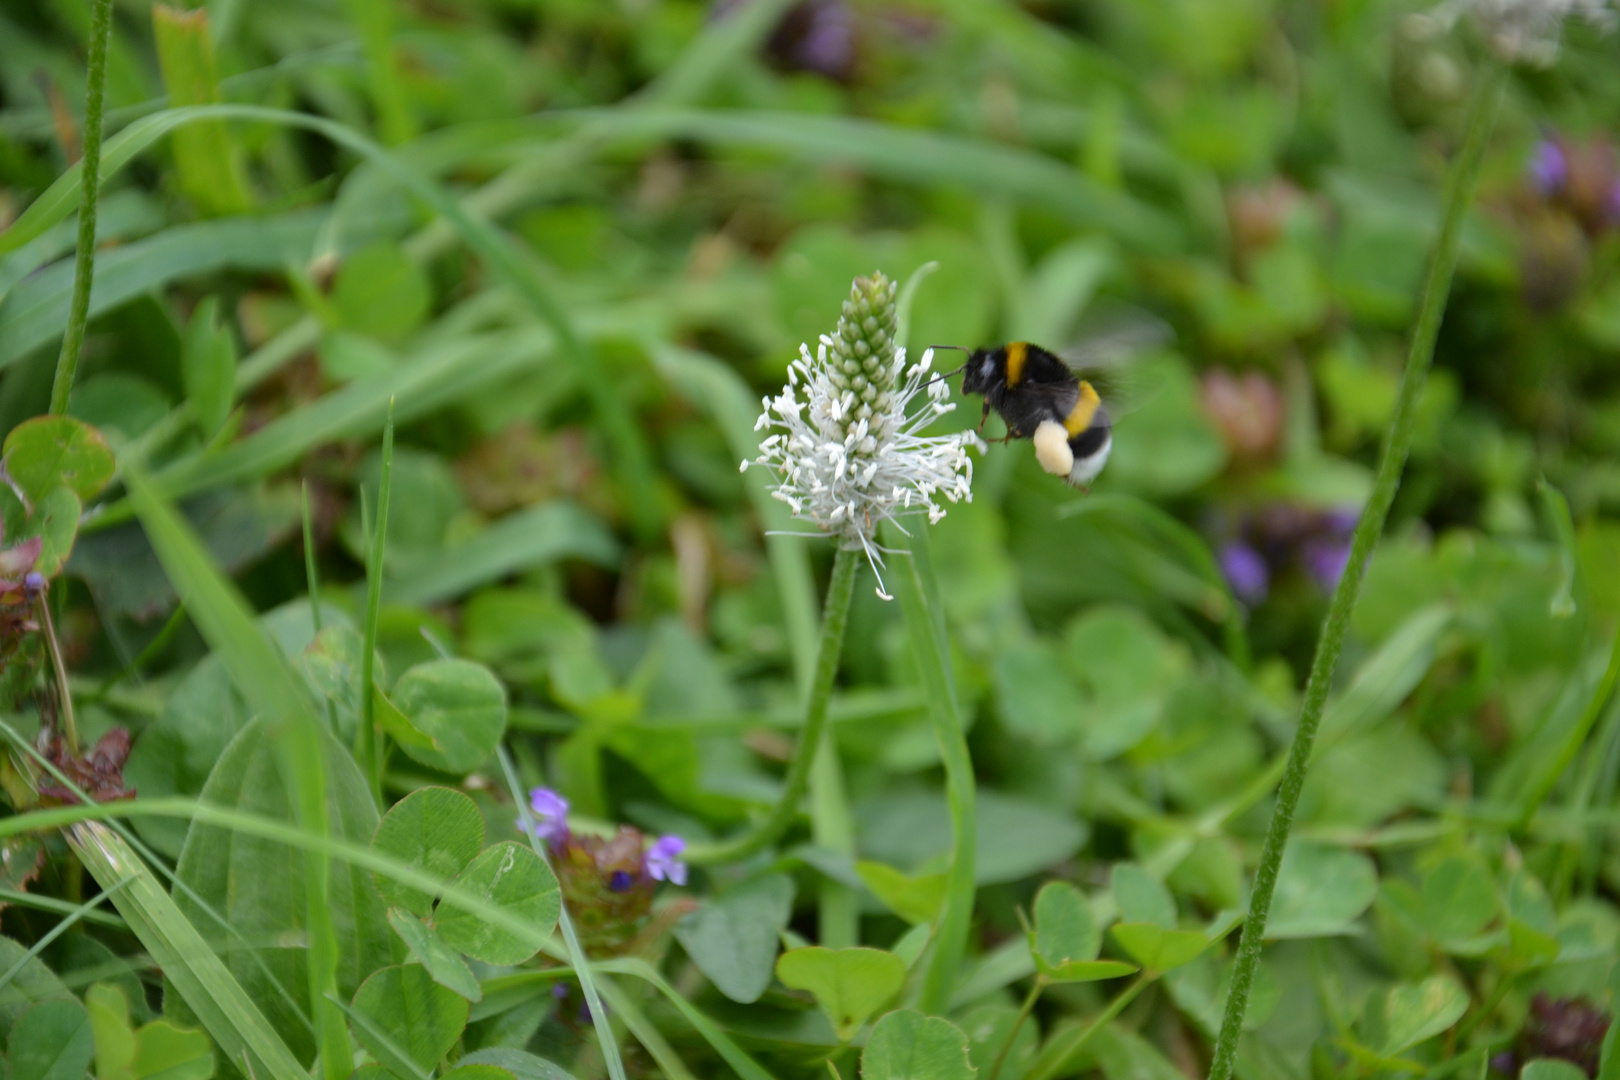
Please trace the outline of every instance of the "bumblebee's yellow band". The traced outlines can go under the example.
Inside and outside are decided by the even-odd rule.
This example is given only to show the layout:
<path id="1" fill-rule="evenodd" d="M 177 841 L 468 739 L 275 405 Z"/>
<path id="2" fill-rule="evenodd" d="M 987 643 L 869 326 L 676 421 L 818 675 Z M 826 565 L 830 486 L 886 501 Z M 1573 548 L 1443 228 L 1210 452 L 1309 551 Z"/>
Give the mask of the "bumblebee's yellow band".
<path id="1" fill-rule="evenodd" d="M 1015 387 L 1020 382 L 1027 359 L 1027 342 L 1013 342 L 1006 345 L 1005 349 L 1006 357 L 1006 384 L 1008 388 Z"/>
<path id="2" fill-rule="evenodd" d="M 1089 427 L 1100 403 L 1099 395 L 1088 381 L 1083 380 L 1079 382 L 1079 397 L 1064 422 L 1064 426 L 1071 437 L 1079 435 Z"/>

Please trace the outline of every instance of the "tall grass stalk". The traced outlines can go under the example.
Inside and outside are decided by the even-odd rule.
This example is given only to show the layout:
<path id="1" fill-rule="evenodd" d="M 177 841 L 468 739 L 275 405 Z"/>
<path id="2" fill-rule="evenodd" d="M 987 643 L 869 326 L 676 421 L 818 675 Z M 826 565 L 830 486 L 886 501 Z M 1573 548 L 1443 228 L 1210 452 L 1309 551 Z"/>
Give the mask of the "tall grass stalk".
<path id="1" fill-rule="evenodd" d="M 52 387 L 50 413 L 57 416 L 66 412 L 85 334 L 94 269 L 96 227 L 108 45 L 111 19 L 111 0 L 93 0 L 88 57 L 85 123 L 83 132 L 82 181 L 74 283 L 69 315 Z"/>
<path id="2" fill-rule="evenodd" d="M 805 719 L 780 797 L 768 816 L 742 836 L 716 844 L 693 845 L 685 857 L 692 863 L 732 862 L 756 853 L 780 838 L 795 821 L 809 783 L 813 764 L 824 745 L 829 700 L 838 669 L 860 555 L 858 551 L 840 546 L 837 552 L 827 594 L 816 664 L 805 711 Z"/>
<path id="3" fill-rule="evenodd" d="M 1506 70 L 1494 65 L 1483 71 L 1470 103 L 1464 141 L 1447 183 L 1442 225 L 1424 285 L 1394 414 L 1384 439 L 1373 490 L 1354 530 L 1349 558 L 1331 598 L 1305 690 L 1300 717 L 1262 849 L 1232 977 L 1232 983 L 1210 1070 L 1210 1080 L 1230 1080 L 1236 1062 L 1237 1046 L 1257 967 L 1278 873 L 1314 747 L 1314 743 L 1368 558 L 1382 531 L 1398 487 L 1412 441 L 1416 417 L 1458 257 L 1462 227 L 1478 183 L 1484 153 L 1505 83 Z"/>
<path id="4" fill-rule="evenodd" d="M 382 736 L 376 725 L 373 684 L 386 536 L 390 510 L 394 431 L 394 400 L 390 399 L 384 431 L 378 494 L 378 508 L 367 561 L 367 592 L 361 661 L 361 715 L 355 738 L 356 757 L 371 787 L 373 797 L 379 807 L 383 807 L 382 778 Z"/>
<path id="5" fill-rule="evenodd" d="M 889 540 L 894 546 L 909 548 L 909 553 L 892 561 L 912 652 L 924 690 L 928 715 L 944 767 L 947 801 L 953 836 L 952 860 L 947 875 L 946 894 L 918 1004 L 925 1013 L 944 1015 L 966 950 L 975 897 L 976 840 L 976 790 L 972 760 L 964 735 L 951 672 L 949 643 L 934 582 L 926 528 L 918 527 L 909 538 L 892 529 Z"/>

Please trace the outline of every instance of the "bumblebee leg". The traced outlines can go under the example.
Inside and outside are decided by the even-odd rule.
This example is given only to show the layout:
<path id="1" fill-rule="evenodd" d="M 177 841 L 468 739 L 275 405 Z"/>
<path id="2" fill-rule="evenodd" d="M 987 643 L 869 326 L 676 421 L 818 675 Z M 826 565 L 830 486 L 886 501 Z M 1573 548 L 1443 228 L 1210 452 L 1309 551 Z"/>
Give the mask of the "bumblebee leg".
<path id="1" fill-rule="evenodd" d="M 976 434 L 981 434 L 991 412 L 991 406 L 987 399 L 984 403 L 980 421 L 976 429 Z"/>

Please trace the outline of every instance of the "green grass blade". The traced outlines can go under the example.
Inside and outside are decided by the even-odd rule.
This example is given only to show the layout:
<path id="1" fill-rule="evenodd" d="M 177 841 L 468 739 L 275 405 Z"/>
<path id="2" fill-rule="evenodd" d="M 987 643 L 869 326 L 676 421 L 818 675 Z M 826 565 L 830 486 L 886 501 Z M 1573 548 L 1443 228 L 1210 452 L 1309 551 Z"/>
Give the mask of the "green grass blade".
<path id="1" fill-rule="evenodd" d="M 92 914 L 94 909 L 127 885 L 132 879 L 125 876 L 106 888 L 98 896 L 78 905 L 64 904 L 69 909 L 66 917 L 39 939 L 11 968 L 0 974 L 0 991 L 4 991 L 29 962 L 39 956 L 54 941 L 79 921 Z"/>
<path id="2" fill-rule="evenodd" d="M 393 43 L 394 17 L 394 0 L 345 0 L 345 7 L 358 32 L 366 62 L 366 85 L 378 118 L 382 140 L 389 144 L 404 143 L 415 136 L 416 126 L 400 81 L 399 66 Z"/>
<path id="3" fill-rule="evenodd" d="M 689 139 L 713 145 L 773 149 L 811 165 L 855 167 L 888 179 L 928 186 L 959 186 L 983 195 L 1001 196 L 1052 211 L 1079 227 L 1096 228 L 1143 253 L 1167 254 L 1182 250 L 1188 242 L 1183 229 L 1173 219 L 1122 191 L 1097 184 L 1071 166 L 1042 155 L 969 138 L 842 117 L 743 110 L 712 111 L 672 108 L 612 111 L 589 110 L 565 115 L 584 119 L 590 131 L 605 139 Z"/>
<path id="4" fill-rule="evenodd" d="M 284 267 L 288 258 L 308 252 L 322 215 L 302 210 L 271 218 L 233 218 L 174 226 L 156 235 L 98 253 L 94 292 L 89 299 L 89 317 L 94 317 L 175 280 L 204 276 L 230 269 L 252 272 L 274 272 Z M 60 336 L 70 316 L 73 299 L 74 265 L 61 261 L 16 284 L 0 313 L 0 368 L 9 366 Z"/>
<path id="5" fill-rule="evenodd" d="M 344 125 L 319 117 L 293 111 L 252 106 L 218 105 L 173 109 L 136 123 L 141 132 L 119 147 L 132 153 L 142 138 L 147 143 L 182 125 L 214 119 L 237 119 L 310 130 L 364 157 L 440 215 L 460 234 L 466 245 L 487 262 L 491 270 L 527 302 L 556 335 L 561 349 L 586 391 L 613 451 L 610 456 L 624 489 L 625 504 L 638 532 L 649 537 L 659 531 L 659 503 L 650 453 L 622 398 L 596 367 L 595 361 L 568 313 L 534 265 L 489 222 L 473 214 L 443 188 L 395 154 Z M 68 180 L 64 190 L 77 188 L 79 178 L 66 175 L 38 201 L 51 203 L 28 228 L 49 227 L 51 214 L 60 207 L 59 185 Z"/>
<path id="6" fill-rule="evenodd" d="M 93 877 L 106 889 L 128 877 L 129 884 L 111 897 L 116 908 L 230 1061 L 246 1063 L 258 1080 L 310 1080 L 307 1073 L 191 923 L 182 914 L 150 870 L 116 834 L 100 823 L 86 820 L 69 831 L 69 842 Z"/>
<path id="7" fill-rule="evenodd" d="M 182 191 L 206 215 L 225 215 L 247 212 L 252 204 L 236 147 L 223 119 L 193 124 L 175 132 L 173 144 L 175 168 Z M 215 105 L 221 101 L 214 43 L 207 10 L 180 11 L 159 2 L 151 10 L 159 67 L 171 106 Z"/>
<path id="8" fill-rule="evenodd" d="M 360 683 L 361 714 L 355 737 L 355 754 L 369 783 L 380 810 L 384 808 L 382 789 L 382 768 L 383 754 L 382 735 L 375 721 L 375 698 L 373 693 L 375 653 L 381 604 L 383 570 L 390 513 L 394 436 L 394 400 L 390 399 L 384 428 L 378 498 L 378 509 L 366 562 L 366 600 L 364 614 Z"/>
<path id="9" fill-rule="evenodd" d="M 327 797 L 317 723 L 310 701 L 282 658 L 256 626 L 246 604 L 213 565 L 205 549 L 174 510 L 155 496 L 138 472 L 128 474 L 131 499 L 162 564 L 201 633 L 219 655 L 237 685 L 260 712 L 275 718 L 280 728 L 275 745 L 290 786 L 289 797 L 301 825 L 324 838 L 329 832 Z M 342 1015 L 331 1007 L 328 997 L 336 988 L 338 945 L 327 899 L 329 867 L 324 853 L 306 848 L 306 880 L 309 951 L 308 964 L 312 1006 L 323 1067 L 329 1080 L 342 1080 L 337 1070 L 349 1061 L 350 1045 Z"/>
<path id="10" fill-rule="evenodd" d="M 772 1076 L 704 1014 L 674 988 L 646 961 L 636 958 L 625 957 L 600 962 L 596 965 L 599 970 L 632 976 L 650 984 L 660 992 L 743 1080 L 773 1080 Z"/>
<path id="11" fill-rule="evenodd" d="M 437 554 L 419 566 L 408 569 L 396 580 L 383 583 L 386 597 L 391 604 L 426 605 L 442 602 L 512 573 L 565 558 L 579 558 L 608 568 L 618 565 L 622 547 L 605 526 L 574 503 L 558 499 L 510 514 L 480 533 Z"/>
<path id="12" fill-rule="evenodd" d="M 0 902 L 8 904 L 67 915 L 77 913 L 83 905 L 77 905 L 65 900 L 7 888 L 0 888 Z M 92 906 L 76 917 L 83 921 L 116 929 L 127 929 L 126 924 L 117 916 L 95 910 Z"/>

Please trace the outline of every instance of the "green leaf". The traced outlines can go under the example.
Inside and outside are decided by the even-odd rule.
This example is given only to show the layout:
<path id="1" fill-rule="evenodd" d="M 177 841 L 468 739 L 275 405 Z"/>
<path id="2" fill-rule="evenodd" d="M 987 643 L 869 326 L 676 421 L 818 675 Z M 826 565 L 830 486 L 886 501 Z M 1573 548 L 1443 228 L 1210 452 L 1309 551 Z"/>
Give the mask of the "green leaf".
<path id="1" fill-rule="evenodd" d="M 37 1003 L 19 1016 L 10 1033 L 8 1047 L 12 1077 L 34 1080 L 83 1080 L 95 1052 L 95 1042 L 90 1018 L 85 1008 L 75 1000 L 54 1000 Z"/>
<path id="2" fill-rule="evenodd" d="M 459 1064 L 464 1066 L 481 1064 L 497 1066 L 508 1071 L 518 1080 L 574 1080 L 572 1075 L 552 1062 L 521 1049 L 489 1047 L 472 1052 L 461 1058 Z"/>
<path id="3" fill-rule="evenodd" d="M 1519 1075 L 1519 1080 L 1581 1080 L 1587 1075 L 1584 1069 L 1570 1061 L 1560 1058 L 1536 1058 L 1524 1064 Z"/>
<path id="4" fill-rule="evenodd" d="M 425 968 L 435 981 L 472 1002 L 482 1001 L 482 989 L 477 979 L 458 953 L 445 944 L 435 931 L 411 913 L 400 908 L 390 908 L 388 912 L 389 923 L 399 935 L 419 963 Z"/>
<path id="5" fill-rule="evenodd" d="M 466 794 L 443 787 L 422 787 L 396 803 L 380 821 L 371 845 L 378 852 L 400 859 L 448 881 L 462 873 L 481 850 L 484 840 L 484 820 L 476 804 Z M 372 877 L 384 900 L 425 918 L 432 913 L 433 897 L 380 875 Z"/>
<path id="6" fill-rule="evenodd" d="M 193 422 L 204 440 L 209 441 L 222 430 L 229 415 L 235 390 L 237 354 L 234 338 L 229 330 L 219 325 L 218 298 L 210 296 L 200 302 L 194 312 L 182 340 L 181 355 L 181 375 Z"/>
<path id="7" fill-rule="evenodd" d="M 901 918 L 914 925 L 932 922 L 944 901 L 946 889 L 946 875 L 939 873 L 909 875 L 884 863 L 860 859 L 855 865 L 856 872 L 875 896 Z"/>
<path id="8" fill-rule="evenodd" d="M 1210 943 L 1209 938 L 1200 931 L 1169 929 L 1154 922 L 1117 923 L 1110 931 L 1122 948 L 1144 968 L 1160 972 L 1168 971 L 1194 960 Z"/>
<path id="9" fill-rule="evenodd" d="M 1035 1023 L 1021 1023 L 1018 1007 L 1005 1003 L 979 1005 L 960 1016 L 960 1026 L 969 1039 L 969 1055 L 972 1063 L 985 1077 L 1010 1039 L 1012 1044 L 1002 1063 L 1001 1080 L 1022 1080 L 1039 1047 L 1040 1034 Z"/>
<path id="10" fill-rule="evenodd" d="M 1377 894 L 1377 870 L 1371 858 L 1359 852 L 1308 841 L 1290 842 L 1282 861 L 1266 935 L 1269 940 L 1326 936 L 1351 932 L 1353 922 L 1370 906 Z"/>
<path id="11" fill-rule="evenodd" d="M 27 536 L 38 536 L 42 542 L 34 569 L 49 579 L 56 577 L 71 554 L 78 531 L 82 512 L 82 505 L 78 496 L 68 487 L 56 487 L 36 502 L 24 531 Z"/>
<path id="12" fill-rule="evenodd" d="M 134 1064 L 136 1052 L 136 1036 L 129 1023 L 128 1002 L 120 988 L 98 983 L 85 992 L 85 1007 L 94 1035 L 97 1080 L 134 1080 Z"/>
<path id="13" fill-rule="evenodd" d="M 1499 906 L 1495 880 L 1488 867 L 1478 857 L 1454 856 L 1442 861 L 1426 875 L 1423 883 L 1421 912 L 1424 928 L 1440 943 L 1461 942 L 1479 935 L 1495 916 Z"/>
<path id="14" fill-rule="evenodd" d="M 96 821 L 75 825 L 69 834 L 70 845 L 103 890 L 121 881 L 126 885 L 113 894 L 113 903 L 162 972 L 167 986 L 179 992 L 165 995 L 169 1012 L 175 1013 L 183 1000 L 188 1009 L 202 1018 L 204 1026 L 228 1059 L 244 1061 L 259 1080 L 308 1080 L 308 1075 L 265 1016 L 137 854 L 120 837 Z M 0 1008 L 7 1002 L 0 996 Z"/>
<path id="15" fill-rule="evenodd" d="M 289 846 L 224 828 L 194 824 L 188 835 L 177 866 L 178 879 L 192 891 L 176 895 L 177 908 L 192 921 L 215 925 L 198 903 L 208 904 L 248 941 L 267 943 L 257 949 L 233 948 L 222 957 L 226 966 L 297 1053 L 312 1054 L 315 1048 L 299 1015 L 309 1011 L 308 953 L 304 938 L 308 924 L 305 853 Z M 384 908 L 368 873 L 350 865 L 330 866 L 326 909 L 338 941 L 336 986 L 349 995 L 368 975 L 396 958 L 398 947 L 386 923 Z M 294 819 L 275 741 L 280 731 L 274 717 L 255 719 L 225 748 L 200 796 L 203 801 L 284 821 Z M 377 828 L 376 810 L 365 783 L 347 750 L 322 731 L 318 736 L 325 779 L 331 836 L 365 844 Z M 169 1009 L 171 1017 L 186 1022 L 192 1014 Z"/>
<path id="16" fill-rule="evenodd" d="M 1002 719 L 1010 730 L 1040 745 L 1050 745 L 1063 741 L 1079 730 L 1086 713 L 1085 704 L 1078 690 L 1067 676 L 1055 650 L 1044 641 L 1022 642 L 996 658 L 995 680 Z"/>
<path id="17" fill-rule="evenodd" d="M 394 686 L 391 699 L 416 729 L 433 740 L 432 749 L 402 743 L 406 754 L 423 765 L 458 775 L 474 769 L 489 758 L 506 730 L 507 705 L 504 687 L 487 667 L 467 660 L 445 659 L 419 664 L 405 672 Z"/>
<path id="18" fill-rule="evenodd" d="M 1450 975 L 1434 975 L 1418 983 L 1402 983 L 1372 995 L 1368 1000 L 1363 1017 L 1364 1040 L 1379 1053 L 1386 1056 L 1395 1055 L 1451 1028 L 1467 1011 L 1470 999 L 1465 989 Z"/>
<path id="19" fill-rule="evenodd" d="M 1176 927 L 1177 913 L 1174 899 L 1163 883 L 1139 866 L 1129 863 L 1119 863 L 1112 869 L 1111 888 L 1122 919 L 1127 922 L 1146 922 L 1169 928 Z"/>
<path id="20" fill-rule="evenodd" d="M 1089 904 L 1077 888 L 1065 882 L 1052 881 L 1044 885 L 1037 894 L 1033 907 L 1034 927 L 1030 937 L 1032 951 L 1039 970 L 1045 974 L 1070 962 L 1094 960 L 1100 954 L 1101 932 Z"/>
<path id="21" fill-rule="evenodd" d="M 819 946 L 789 950 L 777 960 L 776 975 L 787 987 L 810 992 L 827 1015 L 841 1042 L 847 1042 L 870 1016 L 894 997 L 905 979 L 905 963 L 895 954 L 872 948 L 850 947 L 835 950 Z"/>
<path id="22" fill-rule="evenodd" d="M 58 486 L 68 486 L 83 502 L 96 494 L 111 480 L 115 466 L 114 457 L 103 436 L 88 424 L 67 416 L 47 416 L 25 421 L 13 429 L 4 441 L 5 466 L 11 479 L 30 502 L 36 502 Z"/>
<path id="23" fill-rule="evenodd" d="M 345 259 L 337 274 L 332 291 L 333 304 L 345 328 L 388 341 L 402 340 L 415 330 L 427 313 L 431 298 L 428 280 L 423 270 L 396 243 L 382 242 L 361 249 Z"/>
<path id="24" fill-rule="evenodd" d="M 542 858 L 528 847 L 506 842 L 492 846 L 473 859 L 454 884 L 495 904 L 534 926 L 535 935 L 524 940 L 489 924 L 474 915 L 441 903 L 435 915 L 436 928 L 446 944 L 488 964 L 515 965 L 533 956 L 555 928 L 561 908 L 560 888 L 555 876 Z"/>
<path id="25" fill-rule="evenodd" d="M 1034 906 L 1034 928 L 1029 934 L 1030 948 L 1037 972 L 1055 982 L 1088 982 L 1118 977 L 1137 971 L 1135 966 L 1124 962 L 1097 959 L 1101 943 L 1101 932 L 1089 903 L 1074 886 L 1061 882 L 1049 882 L 1038 892 Z"/>
<path id="26" fill-rule="evenodd" d="M 781 934 L 791 915 L 794 881 L 784 874 L 773 874 L 751 880 L 722 894 L 681 918 L 672 932 L 697 967 L 727 998 L 746 1004 L 758 1000 L 770 983 Z"/>
<path id="27" fill-rule="evenodd" d="M 381 1062 L 402 1077 L 412 1077 L 436 1067 L 460 1037 L 467 1022 L 470 1006 L 464 998 L 436 983 L 422 967 L 411 965 L 384 968 L 371 975 L 356 991 L 352 1004 L 351 1026 L 356 1040 Z"/>
<path id="28" fill-rule="evenodd" d="M 303 665 L 310 682 L 315 689 L 343 709 L 358 716 L 360 708 L 360 677 L 363 640 L 358 631 L 348 626 L 325 626 L 304 651 Z"/>
<path id="29" fill-rule="evenodd" d="M 136 1033 L 136 1047 L 133 1071 L 137 1080 L 207 1080 L 214 1075 L 215 1065 L 211 1043 L 203 1031 L 178 1026 L 165 1019 L 157 1019 L 143 1026 Z"/>
<path id="30" fill-rule="evenodd" d="M 516 1080 L 515 1076 L 510 1070 L 490 1064 L 470 1064 L 461 1063 L 443 1074 L 442 1080 Z"/>
<path id="31" fill-rule="evenodd" d="M 976 1070 L 969 1059 L 968 1037 L 951 1022 L 941 1017 L 927 1017 L 913 1008 L 887 1013 L 874 1027 L 861 1054 L 861 1075 L 864 1080 L 974 1080 Z"/>
<path id="32" fill-rule="evenodd" d="M 204 215 L 239 214 L 252 206 L 232 132 L 222 118 L 208 118 L 176 131 L 173 136 L 174 161 L 181 188 Z M 158 3 L 152 7 L 153 30 L 164 87 L 171 106 L 216 104 L 220 101 L 218 65 L 207 10 L 180 11 Z"/>

